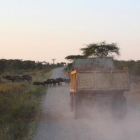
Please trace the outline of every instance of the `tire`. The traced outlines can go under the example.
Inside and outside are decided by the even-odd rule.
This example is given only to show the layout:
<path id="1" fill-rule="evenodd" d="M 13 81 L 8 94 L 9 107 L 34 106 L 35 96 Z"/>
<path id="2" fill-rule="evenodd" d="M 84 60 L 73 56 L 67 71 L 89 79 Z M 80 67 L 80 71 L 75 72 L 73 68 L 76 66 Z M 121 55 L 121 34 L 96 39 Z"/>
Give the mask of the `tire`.
<path id="1" fill-rule="evenodd" d="M 70 107 L 72 113 L 73 111 L 73 96 L 71 92 L 70 97 Z"/>
<path id="2" fill-rule="evenodd" d="M 71 93 L 70 97 L 71 95 L 70 103 L 70 107 L 72 112 L 74 113 L 74 117 L 75 119 L 79 118 L 78 113 L 77 100 L 77 99 L 73 93 Z"/>
<path id="3" fill-rule="evenodd" d="M 77 119 L 82 118 L 83 112 L 81 107 L 82 101 L 81 103 L 81 98 L 76 97 L 74 101 L 74 111 L 75 119 Z"/>
<path id="4" fill-rule="evenodd" d="M 124 118 L 126 116 L 127 110 L 127 102 L 126 97 L 122 94 L 123 95 L 118 95 L 116 99 L 114 101 L 113 106 L 113 110 L 115 117 L 120 118 Z"/>

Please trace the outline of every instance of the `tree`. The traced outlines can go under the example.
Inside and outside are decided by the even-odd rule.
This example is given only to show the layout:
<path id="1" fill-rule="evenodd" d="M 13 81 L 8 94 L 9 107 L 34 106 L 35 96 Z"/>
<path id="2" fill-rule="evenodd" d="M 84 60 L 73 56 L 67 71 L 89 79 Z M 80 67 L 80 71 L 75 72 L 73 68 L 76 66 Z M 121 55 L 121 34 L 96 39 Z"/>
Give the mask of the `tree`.
<path id="1" fill-rule="evenodd" d="M 23 61 L 23 69 L 27 70 L 28 69 L 33 69 L 37 67 L 36 63 L 34 62 L 36 61 L 27 60 L 25 61 Z"/>
<path id="2" fill-rule="evenodd" d="M 85 56 L 81 55 L 70 55 L 64 58 L 70 61 L 72 61 L 78 58 L 85 58 Z"/>
<path id="3" fill-rule="evenodd" d="M 6 62 L 6 60 L 4 59 L 0 59 L 0 73 L 1 75 L 4 71 L 6 67 L 5 68 Z"/>
<path id="4" fill-rule="evenodd" d="M 18 70 L 22 68 L 22 60 L 18 59 L 14 59 L 16 60 L 13 60 L 11 64 L 11 68 L 15 70 Z"/>
<path id="5" fill-rule="evenodd" d="M 113 56 L 113 54 L 120 55 L 119 48 L 118 48 L 116 43 L 107 44 L 106 42 L 99 42 L 101 43 L 96 43 L 85 45 L 88 47 L 82 48 L 79 50 L 83 51 L 83 55 L 86 57 L 93 56 L 98 57 L 102 57 Z"/>
<path id="6" fill-rule="evenodd" d="M 65 66 L 67 64 L 64 62 L 59 63 L 62 65 L 60 66 Z"/>

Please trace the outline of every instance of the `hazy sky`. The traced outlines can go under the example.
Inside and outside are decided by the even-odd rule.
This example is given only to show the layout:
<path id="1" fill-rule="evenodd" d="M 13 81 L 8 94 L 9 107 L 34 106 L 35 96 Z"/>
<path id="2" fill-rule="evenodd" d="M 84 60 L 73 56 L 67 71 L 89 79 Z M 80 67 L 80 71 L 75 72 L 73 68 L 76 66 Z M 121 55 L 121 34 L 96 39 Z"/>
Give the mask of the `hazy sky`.
<path id="1" fill-rule="evenodd" d="M 117 59 L 129 60 L 131 59 L 136 60 L 140 60 L 140 0 L 0 0 L 0 58 L 11 59 L 21 59 L 26 60 L 45 61 L 52 62 L 52 58 L 56 58 L 56 62 L 65 61 L 65 56 L 75 54 L 81 54 L 80 48 L 85 47 L 85 44 L 95 43 L 98 42 L 105 41 L 108 43 L 117 43 L 121 50 L 121 56 Z"/>

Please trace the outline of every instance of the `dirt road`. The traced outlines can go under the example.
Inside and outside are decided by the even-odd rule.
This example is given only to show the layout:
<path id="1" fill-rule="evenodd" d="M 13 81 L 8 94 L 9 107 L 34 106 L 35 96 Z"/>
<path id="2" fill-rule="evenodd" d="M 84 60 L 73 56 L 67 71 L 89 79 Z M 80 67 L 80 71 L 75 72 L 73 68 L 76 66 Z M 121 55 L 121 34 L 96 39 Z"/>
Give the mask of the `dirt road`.
<path id="1" fill-rule="evenodd" d="M 78 119 L 75 120 L 73 115 L 70 111 L 69 103 L 70 99 L 69 93 L 70 87 L 68 86 L 62 85 L 64 86 L 50 87 L 48 90 L 44 101 L 43 108 L 42 116 L 34 138 L 34 140 L 133 140 L 139 140 L 140 136 L 140 125 L 139 121 L 140 113 L 136 113 L 135 111 L 131 111 L 125 119 L 121 120 L 117 120 L 113 119 L 108 113 L 101 114 L 103 113 L 93 110 L 95 111 L 92 112 L 93 118 Z M 63 74 L 62 69 L 63 68 L 57 68 L 59 69 L 55 69 L 52 78 L 56 78 L 60 77 L 67 78 L 67 76 Z"/>

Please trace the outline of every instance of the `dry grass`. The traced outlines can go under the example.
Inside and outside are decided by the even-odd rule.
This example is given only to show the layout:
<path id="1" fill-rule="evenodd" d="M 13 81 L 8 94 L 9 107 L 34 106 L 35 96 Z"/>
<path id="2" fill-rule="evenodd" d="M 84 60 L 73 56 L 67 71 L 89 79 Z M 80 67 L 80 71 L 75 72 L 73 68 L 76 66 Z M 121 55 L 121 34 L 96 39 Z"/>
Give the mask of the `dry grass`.
<path id="1" fill-rule="evenodd" d="M 40 106 L 43 95 L 45 95 L 47 87 L 37 86 L 33 86 L 32 83 L 26 82 L 16 82 L 14 83 L 8 82 L 4 83 L 1 83 L 0 86 L 0 135 L 0 140 L 21 140 L 25 139 L 27 140 L 32 139 L 32 136 L 35 129 L 36 123 L 38 122 L 40 115 Z M 39 71 L 35 73 L 34 71 L 34 75 L 33 80 L 45 80 L 50 76 L 52 72 L 47 73 Z M 27 74 L 32 74 L 32 71 Z"/>

